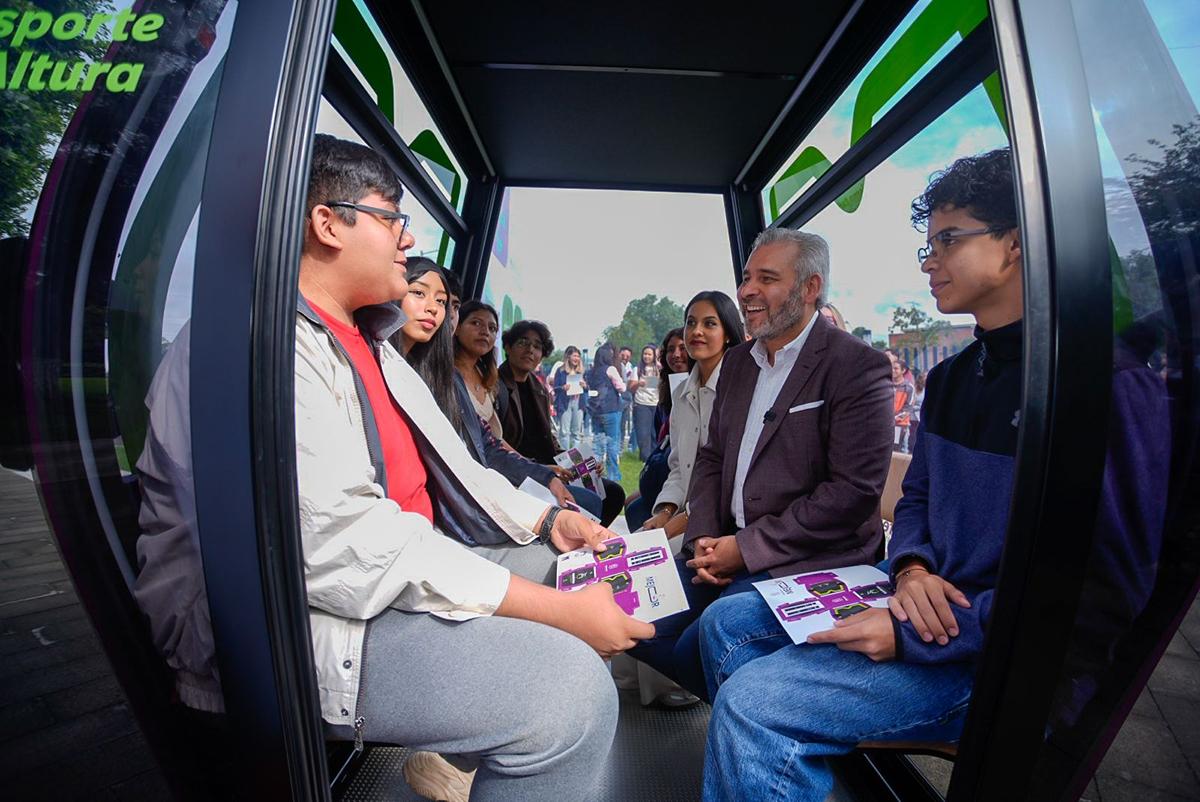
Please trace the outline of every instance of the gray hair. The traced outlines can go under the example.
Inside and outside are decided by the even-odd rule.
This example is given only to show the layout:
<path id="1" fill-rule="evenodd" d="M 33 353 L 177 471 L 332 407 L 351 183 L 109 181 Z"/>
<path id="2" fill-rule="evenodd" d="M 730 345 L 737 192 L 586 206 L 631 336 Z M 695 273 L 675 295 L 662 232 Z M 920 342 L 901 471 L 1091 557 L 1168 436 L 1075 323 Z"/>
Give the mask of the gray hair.
<path id="1" fill-rule="evenodd" d="M 819 276 L 821 280 L 821 290 L 816 302 L 816 309 L 820 308 L 827 302 L 830 279 L 830 253 L 828 244 L 821 236 L 783 227 L 773 227 L 763 230 L 755 239 L 752 246 L 751 254 L 760 247 L 778 242 L 789 242 L 795 245 L 798 255 L 793 266 L 797 273 L 797 288 L 814 275 Z"/>

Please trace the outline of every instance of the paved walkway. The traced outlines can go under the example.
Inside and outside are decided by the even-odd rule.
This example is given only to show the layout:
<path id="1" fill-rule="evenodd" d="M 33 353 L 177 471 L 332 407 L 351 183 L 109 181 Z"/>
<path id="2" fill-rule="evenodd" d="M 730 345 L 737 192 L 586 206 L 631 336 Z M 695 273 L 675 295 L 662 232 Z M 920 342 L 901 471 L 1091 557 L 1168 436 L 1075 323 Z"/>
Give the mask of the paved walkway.
<path id="1" fill-rule="evenodd" d="M 31 480 L 0 468 L 0 790 L 0 796 L 10 800 L 117 799 L 161 799 L 167 796 L 166 787 L 70 582 L 48 530 Z"/>
<path id="2" fill-rule="evenodd" d="M 69 581 L 47 528 L 32 483 L 25 477 L 0 468 L 0 798 L 15 800 L 155 800 L 167 798 L 167 789 Z M 1200 605 L 1194 605 L 1083 798 L 1096 802 L 1171 802 L 1200 799 Z M 921 764 L 933 778 L 947 780 L 949 763 L 925 758 Z"/>

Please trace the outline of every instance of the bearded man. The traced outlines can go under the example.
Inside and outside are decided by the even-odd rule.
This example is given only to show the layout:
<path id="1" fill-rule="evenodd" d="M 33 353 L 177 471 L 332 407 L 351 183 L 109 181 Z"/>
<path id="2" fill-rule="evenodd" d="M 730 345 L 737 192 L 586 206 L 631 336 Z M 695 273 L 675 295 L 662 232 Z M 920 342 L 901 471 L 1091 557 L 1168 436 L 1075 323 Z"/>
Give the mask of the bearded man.
<path id="1" fill-rule="evenodd" d="M 817 311 L 825 303 L 829 281 L 829 248 L 821 236 L 775 227 L 759 234 L 745 267 L 737 296 L 752 341 L 729 350 L 723 362 L 706 444 L 699 451 L 688 494 L 689 521 L 678 565 L 691 609 L 656 622 L 657 635 L 629 652 L 703 698 L 708 696 L 701 664 L 698 620 L 704 609 L 721 597 L 754 590 L 751 583 L 771 577 L 879 561 L 884 554 L 879 502 L 888 472 L 893 439 L 893 395 L 888 357 L 826 321 Z"/>

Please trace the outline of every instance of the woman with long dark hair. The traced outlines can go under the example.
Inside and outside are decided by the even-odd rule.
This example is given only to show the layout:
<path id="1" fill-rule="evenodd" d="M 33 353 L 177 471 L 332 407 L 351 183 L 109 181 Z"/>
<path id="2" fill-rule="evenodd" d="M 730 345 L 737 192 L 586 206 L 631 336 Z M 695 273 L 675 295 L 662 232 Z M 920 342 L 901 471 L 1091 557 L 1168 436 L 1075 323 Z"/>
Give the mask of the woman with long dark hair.
<path id="1" fill-rule="evenodd" d="M 504 435 L 501 421 L 496 408 L 496 397 L 498 382 L 498 369 L 495 351 L 496 338 L 499 330 L 499 318 L 496 310 L 491 306 L 478 300 L 471 300 L 461 306 L 459 312 L 459 324 L 453 334 L 454 364 L 468 391 L 475 412 L 487 423 L 492 434 L 500 440 Z"/>
<path id="2" fill-rule="evenodd" d="M 686 374 L 692 369 L 692 361 L 685 348 L 683 328 L 678 326 L 666 334 L 658 351 L 658 401 L 654 417 L 655 447 L 646 459 L 639 478 L 639 496 L 626 507 L 626 519 L 631 531 L 641 528 L 650 515 L 657 502 L 657 498 L 669 475 L 669 457 L 671 449 L 669 434 L 669 418 L 672 402 L 670 376 L 674 374 Z"/>
<path id="3" fill-rule="evenodd" d="M 454 363 L 453 337 L 449 323 L 449 299 L 444 280 L 444 270 L 430 260 L 418 257 L 408 260 L 409 293 L 399 304 L 409 319 L 390 340 L 426 383 L 439 406 L 451 421 L 476 461 L 501 473 L 516 487 L 528 477 L 548 488 L 558 504 L 565 507 L 581 507 L 602 520 L 608 507 L 597 495 L 580 487 L 573 494 L 555 473 L 555 469 L 538 463 L 517 453 L 492 434 L 474 408 L 470 390 Z M 460 308 L 460 320 L 464 319 L 462 308 L 470 316 L 473 310 L 469 304 Z M 615 513 L 604 524 L 611 523 Z"/>
<path id="4" fill-rule="evenodd" d="M 721 363 L 728 349 L 745 342 L 745 330 L 735 302 L 725 293 L 718 291 L 705 291 L 696 295 L 685 308 L 684 344 L 693 363 L 689 378 L 673 392 L 669 429 L 672 447 L 668 460 L 670 473 L 659 494 L 654 507 L 654 515 L 644 523 L 645 528 L 665 528 L 669 537 L 683 534 L 687 523 L 686 500 L 691 473 L 700 446 L 707 440 L 709 421 L 715 401 Z"/>
<path id="5" fill-rule="evenodd" d="M 654 426 L 654 418 L 658 403 L 658 385 L 659 371 L 656 345 L 649 343 L 643 347 L 637 366 L 637 384 L 633 398 L 633 424 L 638 444 L 639 458 L 644 462 L 657 445 L 657 432 Z"/>
<path id="6" fill-rule="evenodd" d="M 622 405 L 621 394 L 625 392 L 626 384 L 618 368 L 616 350 L 612 343 L 604 343 L 596 352 L 592 366 L 587 376 L 588 386 L 588 404 L 593 423 L 594 451 L 598 458 L 604 456 L 607 477 L 616 482 L 620 482 L 619 454 L 621 446 L 621 415 Z"/>
<path id="7" fill-rule="evenodd" d="M 449 299 L 444 270 L 432 260 L 422 257 L 410 257 L 407 264 L 408 291 L 399 304 L 408 319 L 402 327 L 389 338 L 391 342 L 424 381 L 435 399 L 460 436 L 464 434 L 462 417 L 454 384 L 456 373 L 453 358 L 451 327 L 444 325 L 448 317 Z"/>

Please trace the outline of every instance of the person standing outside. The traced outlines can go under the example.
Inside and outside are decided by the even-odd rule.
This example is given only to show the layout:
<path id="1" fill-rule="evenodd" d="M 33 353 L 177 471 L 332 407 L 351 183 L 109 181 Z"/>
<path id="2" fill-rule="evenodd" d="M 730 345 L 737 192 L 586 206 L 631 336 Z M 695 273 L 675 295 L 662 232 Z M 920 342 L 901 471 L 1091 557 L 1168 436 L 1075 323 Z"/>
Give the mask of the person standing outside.
<path id="1" fill-rule="evenodd" d="M 592 366 L 587 375 L 588 389 L 588 408 L 592 419 L 594 436 L 593 450 L 597 457 L 605 459 L 605 477 L 619 483 L 622 479 L 619 461 L 622 441 L 620 428 L 622 403 L 621 398 L 627 387 L 617 363 L 616 349 L 610 342 L 597 349 Z"/>
<path id="2" fill-rule="evenodd" d="M 572 345 L 565 350 L 563 364 L 554 375 L 553 384 L 553 394 L 558 423 L 560 443 L 566 448 L 578 446 L 582 441 L 583 409 L 587 386 L 584 376 L 581 352 L 576 346 Z"/>
<path id="3" fill-rule="evenodd" d="M 640 384 L 637 377 L 637 370 L 632 361 L 632 347 L 623 345 L 619 350 L 619 360 L 618 369 L 627 387 L 621 394 L 621 409 L 620 430 L 622 441 L 622 450 L 627 449 L 632 451 L 637 449 L 637 435 L 633 423 L 632 413 L 634 392 Z"/>
<path id="4" fill-rule="evenodd" d="M 915 392 L 912 382 L 906 378 L 903 363 L 891 349 L 885 351 L 890 362 L 891 380 L 893 391 L 894 436 L 893 440 L 894 450 L 908 454 L 909 427 L 911 418 L 913 399 Z"/>
<path id="5" fill-rule="evenodd" d="M 657 438 L 654 426 L 655 413 L 659 400 L 657 349 L 653 344 L 648 344 L 642 349 L 641 357 L 636 370 L 637 385 L 633 394 L 633 426 L 640 460 L 644 463 L 656 446 Z"/>

